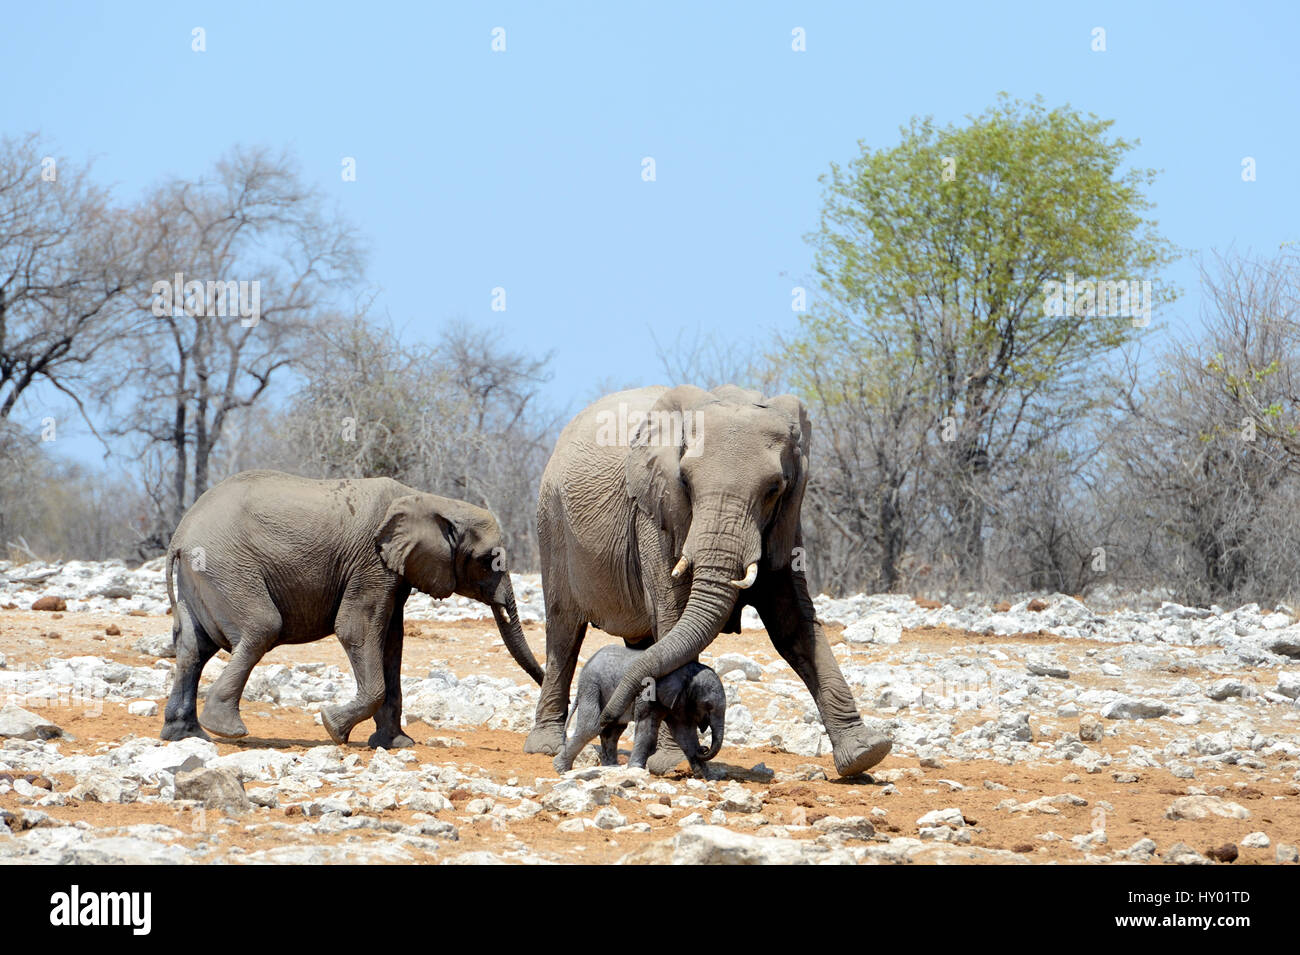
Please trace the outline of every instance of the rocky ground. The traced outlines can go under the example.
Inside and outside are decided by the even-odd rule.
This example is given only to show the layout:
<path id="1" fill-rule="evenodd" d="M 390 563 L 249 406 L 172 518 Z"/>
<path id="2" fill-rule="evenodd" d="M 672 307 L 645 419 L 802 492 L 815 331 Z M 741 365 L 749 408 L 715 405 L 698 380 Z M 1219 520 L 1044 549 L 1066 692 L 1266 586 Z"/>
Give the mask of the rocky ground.
<path id="1" fill-rule="evenodd" d="M 1059 595 L 996 605 L 938 606 L 895 595 L 818 600 L 818 609 L 865 716 L 888 723 L 896 748 L 869 778 L 836 779 L 826 737 L 806 691 L 748 613 L 745 633 L 721 636 L 702 659 L 721 672 L 729 697 L 727 739 L 709 780 L 582 765 L 560 778 L 547 758 L 521 752 L 537 695 L 475 603 L 411 598 L 403 673 L 405 720 L 416 747 L 394 752 L 368 750 L 364 724 L 349 747 L 333 746 L 319 723 L 319 707 L 353 693 L 346 660 L 335 640 L 277 649 L 253 672 L 242 708 L 252 736 L 234 743 L 157 740 L 173 666 L 161 564 L 133 570 L 114 564 L 0 566 L 0 862 L 386 862 L 1115 863 L 1252 864 L 1296 861 L 1300 836 L 1300 630 L 1289 608 L 1196 609 L 1169 604 L 1138 609 Z M 540 658 L 544 643 L 538 580 L 522 576 L 514 581 L 528 639 Z M 583 659 L 613 639 L 592 630 Z M 223 666 L 224 653 L 208 665 L 205 686 Z"/>

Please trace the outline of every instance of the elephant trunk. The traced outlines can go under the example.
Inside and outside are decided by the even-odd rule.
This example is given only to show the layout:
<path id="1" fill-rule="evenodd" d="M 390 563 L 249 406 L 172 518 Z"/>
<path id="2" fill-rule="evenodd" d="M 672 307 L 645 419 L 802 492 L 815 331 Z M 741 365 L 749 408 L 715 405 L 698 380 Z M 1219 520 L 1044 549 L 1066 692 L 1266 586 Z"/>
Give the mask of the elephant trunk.
<path id="1" fill-rule="evenodd" d="M 517 611 L 509 576 L 504 574 L 491 603 L 496 623 L 504 643 L 512 657 L 530 676 L 540 687 L 544 677 L 544 670 L 537 661 L 525 638 Z"/>
<path id="2" fill-rule="evenodd" d="M 710 718 L 711 743 L 708 749 L 702 752 L 699 758 L 703 761 L 708 761 L 716 757 L 721 748 L 725 731 L 725 715 L 715 711 Z"/>
<path id="3" fill-rule="evenodd" d="M 696 659 L 710 645 L 727 621 L 737 598 L 737 590 L 728 582 L 734 570 L 704 574 L 702 568 L 697 570 L 686 606 L 672 630 L 647 650 L 625 670 L 622 680 L 602 712 L 602 727 L 615 722 L 632 704 L 647 679 L 657 679 Z"/>

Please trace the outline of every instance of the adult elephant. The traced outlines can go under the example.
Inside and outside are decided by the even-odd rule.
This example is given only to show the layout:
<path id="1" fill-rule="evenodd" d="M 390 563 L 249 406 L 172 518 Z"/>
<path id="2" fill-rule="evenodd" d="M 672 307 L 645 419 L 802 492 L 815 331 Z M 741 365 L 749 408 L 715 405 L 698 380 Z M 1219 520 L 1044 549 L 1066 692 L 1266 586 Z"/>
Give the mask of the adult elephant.
<path id="1" fill-rule="evenodd" d="M 613 394 L 584 409 L 563 431 L 540 483 L 538 527 L 546 611 L 546 671 L 526 752 L 555 754 L 563 748 L 570 684 L 588 623 L 633 644 L 655 642 L 628 670 L 601 716 L 609 726 L 624 713 L 647 678 L 660 678 L 696 658 L 722 632 L 739 632 L 742 607 L 755 607 L 774 645 L 809 688 L 832 743 L 836 768 L 841 775 L 858 774 L 882 760 L 892 747 L 888 738 L 865 727 L 815 614 L 801 566 L 801 507 L 808 474 L 810 423 L 801 402 L 791 395 L 769 398 L 730 385 L 707 391 L 691 386 L 647 388 Z M 682 757 L 672 740 L 663 737 L 649 768 L 662 773 Z"/>

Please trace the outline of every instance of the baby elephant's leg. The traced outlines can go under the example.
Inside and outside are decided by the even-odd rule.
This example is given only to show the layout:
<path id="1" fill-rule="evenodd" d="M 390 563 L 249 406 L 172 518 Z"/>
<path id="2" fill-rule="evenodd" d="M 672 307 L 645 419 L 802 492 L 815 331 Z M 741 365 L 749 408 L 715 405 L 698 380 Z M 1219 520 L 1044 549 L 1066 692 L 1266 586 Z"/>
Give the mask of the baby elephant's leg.
<path id="1" fill-rule="evenodd" d="M 662 719 L 662 713 L 659 708 L 645 703 L 638 704 L 634 745 L 628 766 L 635 768 L 645 768 L 647 760 L 655 749 Z"/>
<path id="2" fill-rule="evenodd" d="M 668 721 L 673 738 L 687 759 L 692 770 L 696 775 L 702 777 L 706 777 L 705 763 L 699 758 L 700 750 L 696 728 L 690 723 L 671 717 Z"/>
<path id="3" fill-rule="evenodd" d="M 587 693 L 580 687 L 578 701 L 571 720 L 571 733 L 560 753 L 553 759 L 553 765 L 557 772 L 566 772 L 572 768 L 573 762 L 586 744 L 599 734 L 599 719 L 601 710 L 598 699 L 595 694 Z"/>
<path id="4" fill-rule="evenodd" d="M 600 732 L 601 744 L 601 766 L 618 766 L 618 742 L 627 725 L 623 723 L 615 723 Z"/>

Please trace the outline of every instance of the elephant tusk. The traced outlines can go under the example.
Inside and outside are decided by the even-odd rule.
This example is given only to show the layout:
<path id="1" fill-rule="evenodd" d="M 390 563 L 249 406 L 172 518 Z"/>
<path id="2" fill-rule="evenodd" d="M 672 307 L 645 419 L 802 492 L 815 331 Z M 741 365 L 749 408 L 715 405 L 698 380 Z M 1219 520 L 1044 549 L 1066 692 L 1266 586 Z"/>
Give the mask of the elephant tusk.
<path id="1" fill-rule="evenodd" d="M 729 582 L 739 589 L 746 589 L 753 585 L 756 579 L 758 571 L 758 566 L 756 562 L 748 565 L 746 576 L 741 580 L 733 580 Z"/>
<path id="2" fill-rule="evenodd" d="M 690 563 L 686 556 L 683 555 L 672 571 L 672 577 L 677 578 L 681 576 L 685 571 L 689 569 Z"/>

